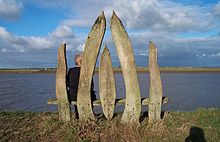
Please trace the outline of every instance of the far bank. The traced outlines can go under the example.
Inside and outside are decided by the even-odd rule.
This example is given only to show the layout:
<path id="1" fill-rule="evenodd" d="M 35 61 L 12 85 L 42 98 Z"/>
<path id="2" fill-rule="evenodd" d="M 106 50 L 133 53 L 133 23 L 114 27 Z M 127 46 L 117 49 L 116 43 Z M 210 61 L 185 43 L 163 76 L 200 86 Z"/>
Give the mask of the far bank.
<path id="1" fill-rule="evenodd" d="M 215 68 L 199 67 L 161 67 L 159 68 L 161 72 L 220 72 L 220 68 Z M 0 69 L 0 73 L 54 73 L 56 72 L 56 68 L 23 68 L 19 69 Z M 149 71 L 148 67 L 136 67 L 137 72 L 149 72 Z M 113 68 L 114 72 L 122 72 L 122 69 L 119 67 L 115 67 Z M 99 70 L 99 68 L 95 68 L 95 72 L 98 72 Z"/>

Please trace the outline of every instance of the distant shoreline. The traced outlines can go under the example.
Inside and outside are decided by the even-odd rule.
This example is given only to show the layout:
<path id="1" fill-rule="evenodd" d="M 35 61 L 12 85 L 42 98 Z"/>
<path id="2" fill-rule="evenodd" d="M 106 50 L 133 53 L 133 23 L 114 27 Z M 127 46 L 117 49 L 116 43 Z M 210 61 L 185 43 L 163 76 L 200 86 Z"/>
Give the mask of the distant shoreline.
<path id="1" fill-rule="evenodd" d="M 216 68 L 198 67 L 160 67 L 160 71 L 163 72 L 220 72 L 220 68 Z M 0 69 L 0 73 L 54 73 L 56 72 L 56 68 L 25 68 L 21 69 Z M 137 72 L 149 72 L 149 71 L 148 67 L 138 67 L 136 68 Z M 112 69 L 115 71 L 113 72 L 119 72 L 123 71 L 120 69 L 122 68 L 116 67 Z M 99 69 L 97 68 L 96 67 L 95 72 L 98 72 Z"/>

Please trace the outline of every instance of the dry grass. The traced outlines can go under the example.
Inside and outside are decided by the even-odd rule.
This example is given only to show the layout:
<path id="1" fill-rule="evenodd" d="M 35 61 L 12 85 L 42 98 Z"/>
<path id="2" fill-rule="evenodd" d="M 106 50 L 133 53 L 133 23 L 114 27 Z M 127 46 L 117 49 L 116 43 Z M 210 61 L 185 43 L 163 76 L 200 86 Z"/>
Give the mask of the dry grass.
<path id="1" fill-rule="evenodd" d="M 218 141 L 220 138 L 220 109 L 210 109 L 206 110 L 202 109 L 194 112 L 176 112 L 166 113 L 162 121 L 154 126 L 149 126 L 146 118 L 140 123 L 139 127 L 131 127 L 130 125 L 122 124 L 120 122 L 120 115 L 117 116 L 110 122 L 103 118 L 101 118 L 97 121 L 83 122 L 73 119 L 70 123 L 66 124 L 59 122 L 57 113 L 39 113 L 17 112 L 0 112 L 0 141 L 44 141 L 46 142 L 51 141 L 55 142 L 72 141 L 90 141 L 111 142 L 115 141 L 120 142 L 136 142 L 167 141 L 185 141 L 186 138 L 195 140 L 196 141 L 200 141 L 204 140 L 209 141 Z"/>

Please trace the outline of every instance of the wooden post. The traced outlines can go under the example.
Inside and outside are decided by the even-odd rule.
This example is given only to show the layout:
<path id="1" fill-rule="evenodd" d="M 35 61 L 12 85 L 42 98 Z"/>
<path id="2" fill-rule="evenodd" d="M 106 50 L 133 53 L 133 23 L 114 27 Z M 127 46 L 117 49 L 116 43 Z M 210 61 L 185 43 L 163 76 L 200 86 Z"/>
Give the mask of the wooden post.
<path id="1" fill-rule="evenodd" d="M 79 119 L 84 121 L 91 120 L 95 120 L 94 114 L 92 109 L 91 98 L 91 84 L 94 70 L 97 59 L 100 49 L 101 44 L 103 39 L 106 28 L 106 20 L 104 15 L 104 11 L 96 20 L 88 36 L 87 40 L 85 44 L 85 50 L 83 55 L 83 59 L 81 67 L 79 83 L 78 89 L 77 102 L 78 109 L 79 115 Z"/>
<path id="2" fill-rule="evenodd" d="M 157 61 L 157 49 L 154 44 L 154 43 L 150 41 L 149 50 L 149 67 L 150 81 L 150 85 L 149 102 L 149 123 L 152 124 L 159 122 L 161 119 L 161 113 L 162 95 L 162 84 L 161 80 L 160 73 Z"/>
<path id="3" fill-rule="evenodd" d="M 115 103 L 116 97 L 116 92 L 114 75 L 110 54 L 108 49 L 107 46 L 106 46 L 103 51 L 100 62 L 99 73 L 99 86 L 100 98 L 103 111 L 104 114 L 107 119 L 110 120 L 112 119 L 114 112 Z"/>
<path id="4" fill-rule="evenodd" d="M 114 11 L 113 14 L 111 18 L 111 29 L 113 40 L 114 40 L 121 65 L 122 69 L 123 76 L 125 81 L 126 93 L 126 100 L 125 109 L 122 116 L 122 120 L 123 122 L 134 123 L 139 123 L 139 119 L 141 111 L 141 99 L 139 86 L 137 76 L 133 51 L 130 39 L 129 38 L 127 32 L 126 32 L 122 23 L 115 13 Z"/>
<path id="5" fill-rule="evenodd" d="M 66 44 L 63 44 L 58 50 L 58 61 L 56 73 L 56 96 L 58 101 L 58 105 L 59 119 L 64 122 L 66 122 L 70 121 L 70 114 L 71 110 L 70 109 L 70 105 L 68 100 L 66 84 L 67 65 L 66 62 Z"/>

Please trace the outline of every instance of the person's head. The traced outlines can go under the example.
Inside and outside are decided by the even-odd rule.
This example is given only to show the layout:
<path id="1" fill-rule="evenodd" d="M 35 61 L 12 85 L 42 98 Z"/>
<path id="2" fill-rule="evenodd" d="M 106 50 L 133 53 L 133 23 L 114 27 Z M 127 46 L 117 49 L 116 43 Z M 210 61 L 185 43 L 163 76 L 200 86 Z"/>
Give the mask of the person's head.
<path id="1" fill-rule="evenodd" d="M 82 54 L 77 54 L 76 56 L 75 54 L 75 59 L 74 59 L 76 66 L 81 66 L 83 58 Z"/>

